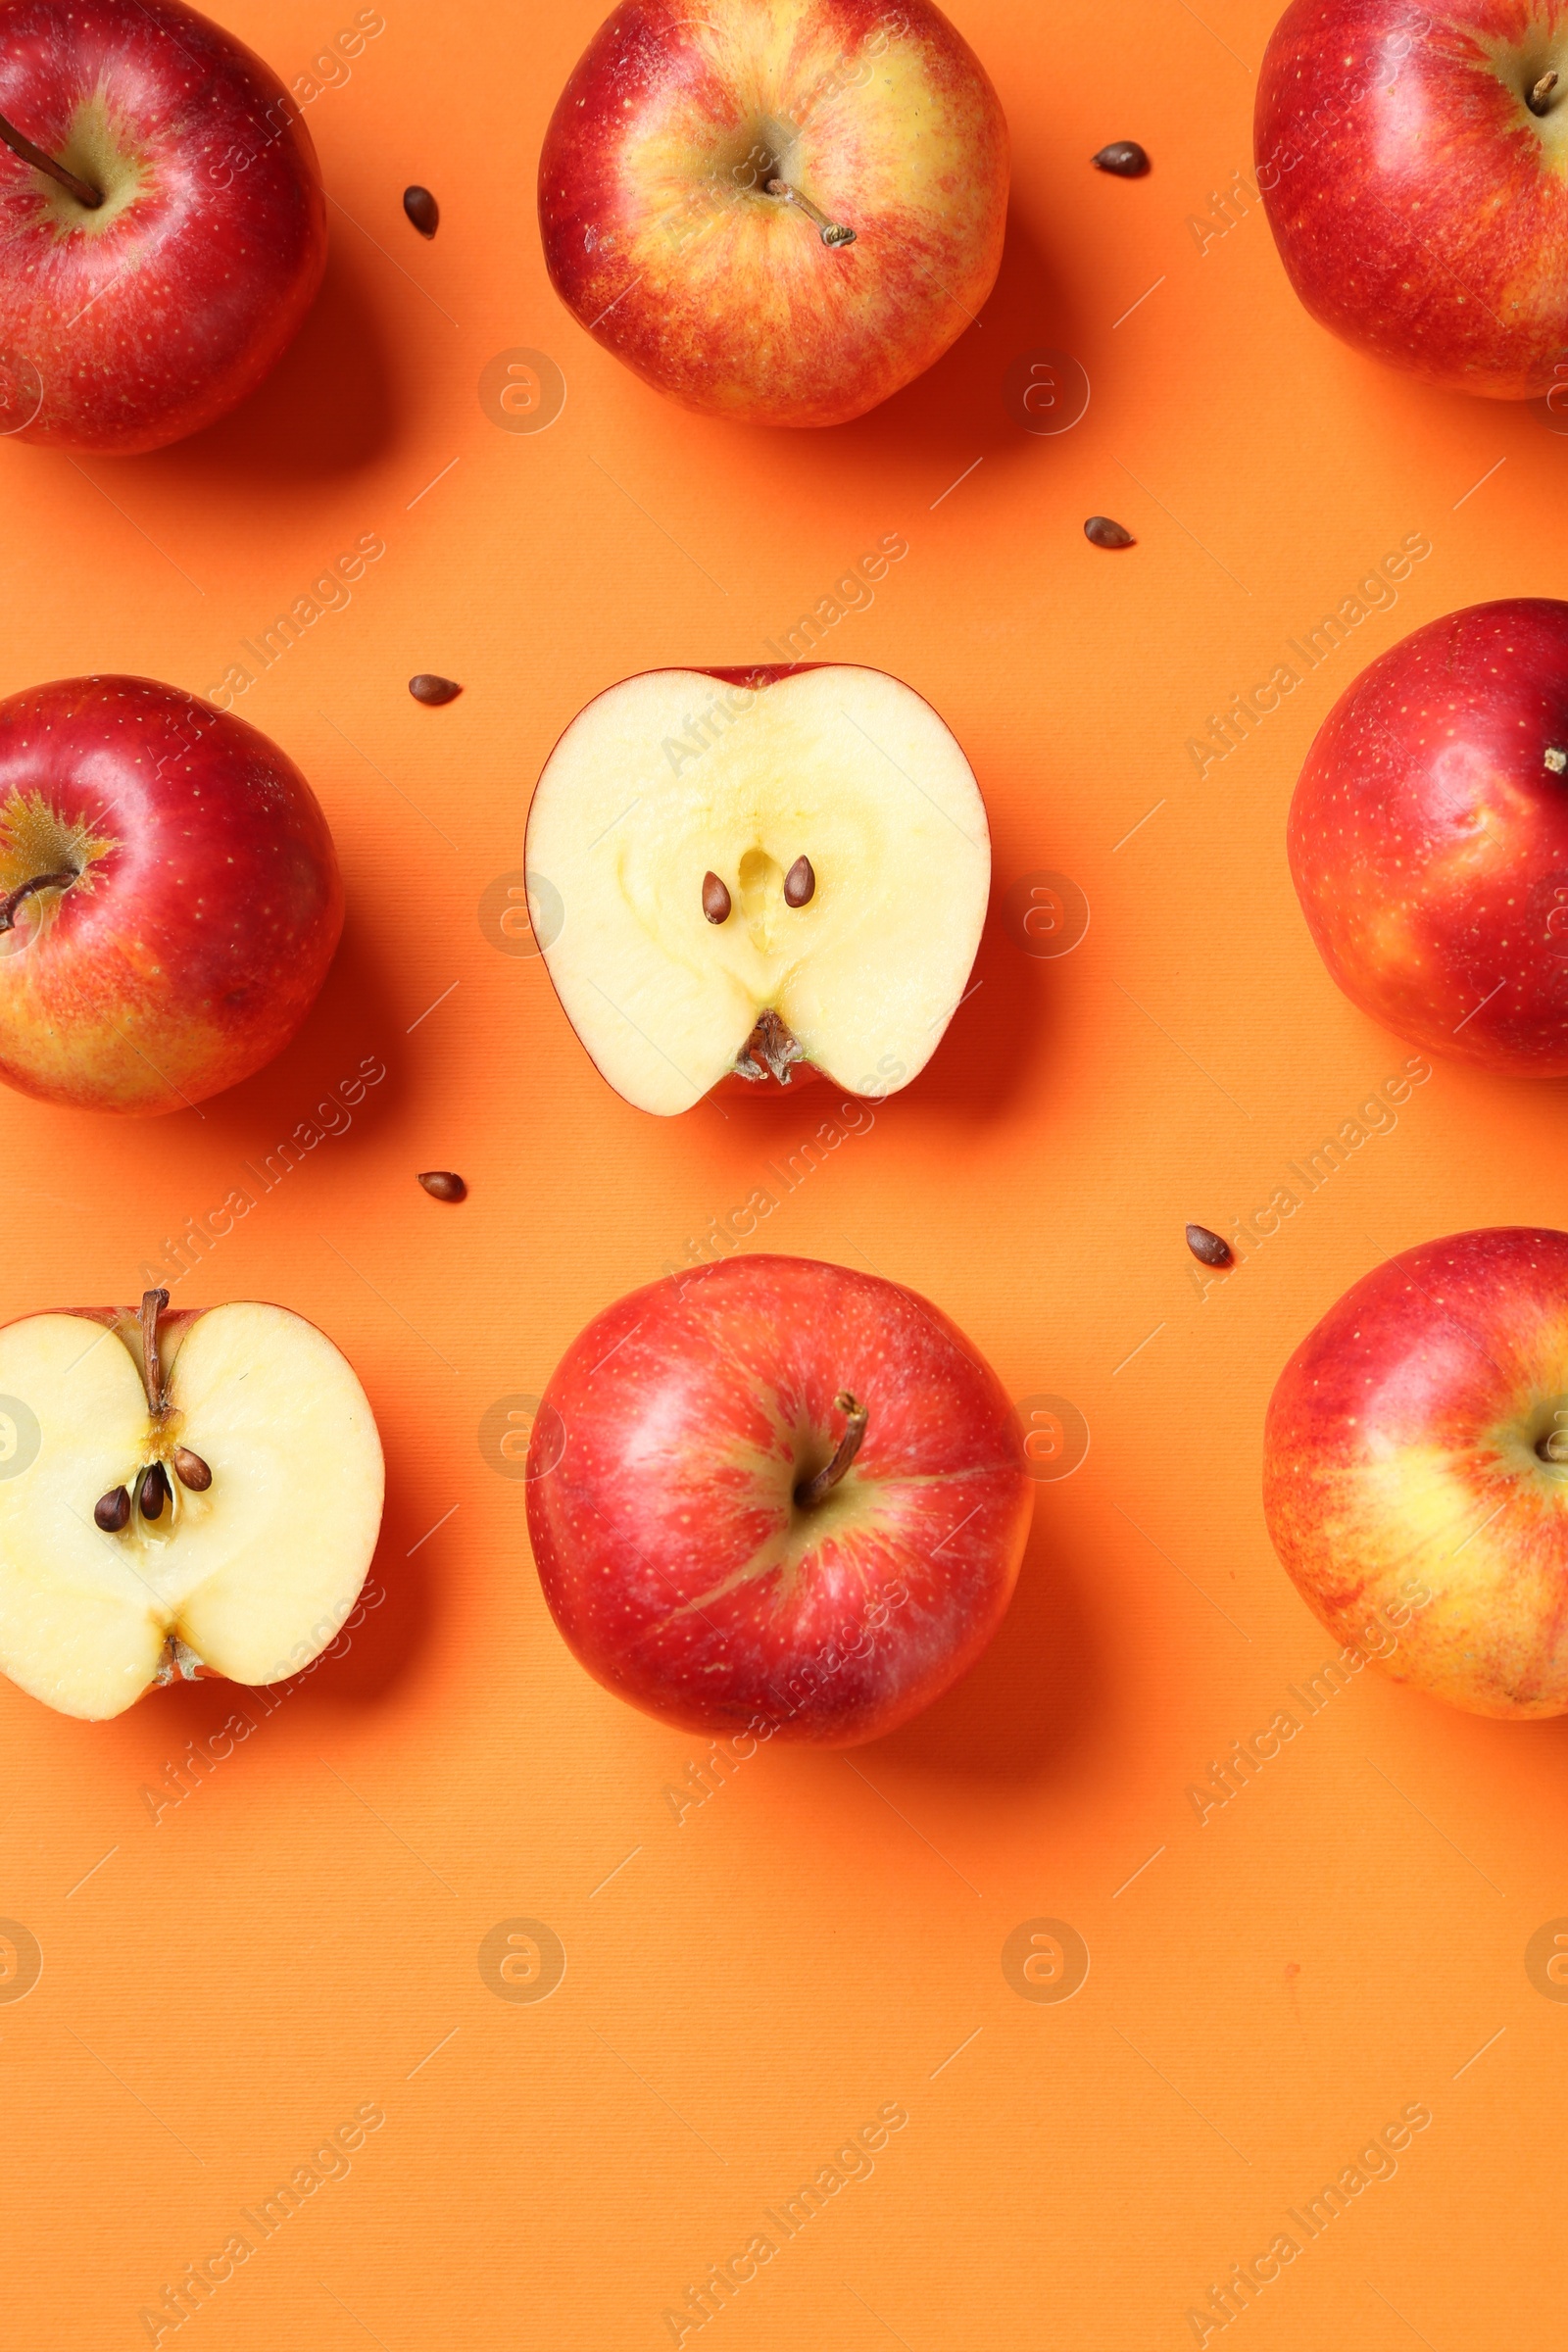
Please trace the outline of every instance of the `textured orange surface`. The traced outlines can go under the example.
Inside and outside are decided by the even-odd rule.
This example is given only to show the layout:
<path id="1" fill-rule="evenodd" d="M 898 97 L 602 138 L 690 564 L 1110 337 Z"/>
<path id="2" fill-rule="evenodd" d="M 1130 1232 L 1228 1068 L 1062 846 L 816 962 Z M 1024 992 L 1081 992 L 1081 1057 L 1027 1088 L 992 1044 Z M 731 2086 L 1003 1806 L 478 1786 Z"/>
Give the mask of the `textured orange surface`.
<path id="1" fill-rule="evenodd" d="M 1476 1223 L 1564 1223 L 1563 1087 L 1445 1067 L 1401 1097 L 1407 1053 L 1336 994 L 1306 937 L 1285 867 L 1284 810 L 1311 731 L 1359 664 L 1418 621 L 1484 596 L 1560 593 L 1564 444 L 1544 414 L 1427 392 L 1332 344 L 1291 297 L 1245 175 L 1266 4 L 1213 0 L 1112 20 L 1084 0 L 963 0 L 954 13 L 998 84 L 1014 136 L 1014 219 L 997 295 L 938 369 L 858 425 L 812 438 L 722 426 L 664 404 L 575 328 L 547 289 L 532 216 L 537 143 L 598 1 L 528 10 L 386 5 L 384 25 L 307 108 L 333 200 L 325 295 L 280 373 L 232 420 L 170 454 L 121 465 L 3 448 L 4 689 L 101 666 L 220 689 L 305 767 L 334 823 L 350 899 L 342 956 L 299 1044 L 203 1114 L 138 1126 L 5 1099 L 6 1310 L 125 1299 L 166 1272 L 176 1299 L 271 1297 L 321 1322 L 365 1378 L 389 1454 L 387 1530 L 349 1653 L 262 1701 L 206 1684 L 85 1727 L 0 1690 L 7 1785 L 0 1908 L 42 1951 L 36 1988 L 0 2012 L 10 2335 L 111 2352 L 150 2340 L 138 2312 L 239 2234 L 251 2249 L 175 2335 L 181 2348 L 652 2347 L 713 2264 L 756 2269 L 686 2345 L 1174 2348 L 1195 2339 L 1185 2312 L 1284 2232 L 1301 2247 L 1211 2345 L 1554 2352 L 1566 1991 L 1547 1972 L 1568 1904 L 1561 1805 L 1568 1728 L 1467 1720 L 1363 1673 L 1312 1692 L 1330 1646 L 1270 1555 L 1257 1497 L 1263 1403 L 1295 1341 L 1380 1253 Z M 751 1245 L 866 1263 L 932 1296 L 987 1352 L 1048 1445 L 1090 1446 L 1072 1476 L 1043 1480 L 1018 1599 L 991 1653 L 927 1718 L 853 1757 L 766 1747 L 726 1761 L 618 1705 L 574 1666 L 544 1612 L 501 1443 L 580 1325 L 767 1187 L 787 1175 Z M 610 1096 L 567 1028 L 514 912 L 527 792 L 561 727 L 607 682 L 657 663 L 755 664 L 816 609 L 826 657 L 885 665 L 933 701 L 970 754 L 993 817 L 997 897 L 972 994 L 927 1072 L 811 1161 L 823 1092 L 773 1107 L 728 1099 L 660 1123 Z M 236 0 L 224 17 L 292 80 L 357 14 L 311 0 Z M 545 432 L 502 430 L 500 399 L 519 350 L 555 363 L 566 403 Z M 1223 1803 L 1188 1791 L 1284 1711 L 1299 1728 Z M 1056 436 L 1037 424 L 1046 350 L 1088 372 L 1088 412 Z M 1181 1245 L 1184 1219 L 1254 1234 L 1239 1271 L 1211 1284 Z M 178 1237 L 246 1189 L 256 1201 L 175 1285 Z M 1297 680 L 1226 749 L 1215 721 L 1285 667 Z M 1088 155 L 1131 135 L 1154 157 L 1147 181 L 1099 176 Z M 437 191 L 444 224 L 427 246 L 400 212 L 408 180 Z M 1081 536 L 1092 512 L 1125 520 L 1139 545 L 1111 556 Z M 1359 1139 L 1318 1183 L 1295 1172 L 1348 1125 Z M 442 710 L 409 699 L 417 669 L 465 681 Z M 316 612 L 266 665 L 250 650 L 288 612 Z M 432 1165 L 469 1178 L 460 1209 L 414 1184 Z M 1355 2168 L 1316 2236 L 1289 2218 Z M 1381 564 L 1416 533 L 1432 548 L 1396 585 Z M 898 533 L 909 550 L 871 583 L 858 562 Z"/>

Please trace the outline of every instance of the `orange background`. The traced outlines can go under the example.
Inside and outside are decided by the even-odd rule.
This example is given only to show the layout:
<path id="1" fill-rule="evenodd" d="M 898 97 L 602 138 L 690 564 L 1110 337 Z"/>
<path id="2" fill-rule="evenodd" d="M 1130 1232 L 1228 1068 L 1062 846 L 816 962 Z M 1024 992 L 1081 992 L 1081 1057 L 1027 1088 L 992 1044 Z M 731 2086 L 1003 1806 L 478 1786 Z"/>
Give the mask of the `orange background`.
<path id="1" fill-rule="evenodd" d="M 8 1783 L 0 1906 L 43 1946 L 37 1990 L 0 2015 L 13 2339 L 108 2348 L 147 2341 L 138 2316 L 367 2100 L 387 2120 L 178 2333 L 207 2347 L 657 2346 L 668 2308 L 892 2100 L 910 2121 L 711 2324 L 738 2349 L 1191 2343 L 1186 2314 L 1410 2103 L 1435 2120 L 1222 2337 L 1303 2351 L 1560 2343 L 1555 2243 L 1567 2016 L 1526 1975 L 1527 1939 L 1568 1907 L 1559 1809 L 1568 1729 L 1482 1723 L 1363 1675 L 1201 1826 L 1185 1791 L 1330 1654 L 1272 1557 L 1257 1502 L 1261 1413 L 1275 1373 L 1309 1323 L 1383 1252 L 1477 1223 L 1563 1220 L 1562 1088 L 1443 1068 L 1226 1283 L 1200 1297 L 1181 1225 L 1247 1217 L 1407 1055 L 1338 997 L 1309 946 L 1284 863 L 1284 810 L 1311 731 L 1360 664 L 1420 620 L 1492 595 L 1560 593 L 1563 448 L 1542 413 L 1434 395 L 1339 349 L 1295 305 L 1255 206 L 1202 249 L 1189 222 L 1250 159 L 1250 94 L 1273 11 L 1256 0 L 1107 13 L 1086 0 L 961 0 L 954 12 L 1000 87 L 1015 140 L 1013 230 L 981 323 L 928 376 L 858 425 L 810 437 L 722 427 L 665 405 L 579 332 L 548 290 L 533 221 L 533 168 L 550 104 L 598 19 L 599 0 L 529 11 L 386 5 L 386 29 L 307 111 L 335 203 L 326 292 L 277 376 L 229 422 L 164 456 L 115 465 L 4 447 L 5 691 L 90 668 L 140 671 L 203 690 L 362 533 L 387 554 L 236 706 L 302 761 L 334 824 L 351 899 L 344 952 L 306 1033 L 278 1064 L 198 1115 L 122 1126 L 5 1098 L 9 1312 L 129 1298 L 186 1216 L 203 1216 L 366 1055 L 387 1080 L 175 1290 L 176 1302 L 271 1297 L 321 1322 L 365 1377 L 389 1455 L 379 1608 L 176 1807 L 142 1794 L 231 1712 L 226 1685 L 175 1690 L 93 1728 L 0 1690 Z M 705 1751 L 601 1692 L 556 1638 L 530 1568 L 521 1484 L 497 1475 L 476 1435 L 498 1400 L 538 1393 L 576 1329 L 750 1192 L 819 1121 L 823 1095 L 649 1120 L 607 1092 L 531 956 L 500 952 L 477 909 L 520 857 L 527 795 L 557 733 L 599 688 L 649 664 L 750 662 L 887 532 L 910 550 L 830 644 L 928 695 L 967 747 L 992 813 L 997 895 L 972 995 L 927 1073 L 788 1199 L 758 1236 L 769 1248 L 870 1264 L 938 1299 L 1024 1397 L 1066 1396 L 1093 1432 L 1075 1476 L 1043 1484 L 1018 1600 L 983 1664 L 911 1729 L 852 1756 L 765 1750 L 679 1821 L 664 1792 Z M 1411 531 L 1434 549 L 1385 609 L 1201 782 L 1183 746 Z M 1011 1931 L 1042 1916 L 1070 1922 L 1093 1955 L 1088 1983 L 1063 2005 L 1021 1999 L 1000 1958 Z M 1042 346 L 1074 354 L 1094 386 L 1088 415 L 1057 438 L 1025 432 L 1004 398 L 1008 368 Z M 312 0 L 231 0 L 224 17 L 291 80 L 357 12 Z M 501 431 L 476 392 L 486 363 L 519 345 L 557 360 L 569 397 L 546 433 Z M 550 2000 L 503 2002 L 480 1976 L 482 1938 L 517 1916 L 545 1921 L 569 1960 Z M 1093 910 L 1075 953 L 1031 956 L 1002 910 L 1010 885 L 1045 868 L 1071 876 Z M 1091 152 L 1131 135 L 1155 159 L 1141 184 L 1092 172 Z M 399 209 L 409 179 L 436 190 L 445 220 L 426 246 Z M 416 708 L 404 681 L 428 667 L 466 682 L 451 709 Z M 413 1182 L 430 1164 L 464 1171 L 471 1200 L 438 1207 Z M 1092 511 L 1123 518 L 1140 544 L 1111 557 L 1081 536 Z"/>

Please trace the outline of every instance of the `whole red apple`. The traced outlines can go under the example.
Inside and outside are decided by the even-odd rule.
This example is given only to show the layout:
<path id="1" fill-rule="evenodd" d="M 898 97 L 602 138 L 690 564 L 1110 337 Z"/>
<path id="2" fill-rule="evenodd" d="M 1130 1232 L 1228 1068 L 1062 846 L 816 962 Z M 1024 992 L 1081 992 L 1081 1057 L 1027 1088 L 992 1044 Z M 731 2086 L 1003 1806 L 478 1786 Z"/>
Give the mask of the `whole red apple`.
<path id="1" fill-rule="evenodd" d="M 1568 19 L 1552 0 L 1458 0 L 1437 12 L 1406 0 L 1293 0 L 1268 42 L 1258 80 L 1254 129 L 1257 181 L 1287 272 L 1309 313 L 1351 345 L 1439 386 L 1509 400 L 1546 393 L 1568 359 Z"/>
<path id="2" fill-rule="evenodd" d="M 295 764 L 257 729 L 180 690 L 137 677 L 110 676 L 57 681 L 0 702 L 0 1078 L 37 1098 L 74 1106 L 141 1113 L 174 1111 L 250 1076 L 293 1038 L 326 975 L 343 925 L 343 891 L 330 834 L 318 802 Z"/>
<path id="3" fill-rule="evenodd" d="M 556 1622 L 580 1662 L 611 1691 L 681 1728 L 847 1746 L 879 1737 L 924 1708 L 977 1658 L 1007 1609 L 1028 1533 L 1033 1495 L 1016 1416 L 996 1375 L 941 1311 L 896 1283 L 813 1260 L 749 1254 L 633 1292 L 594 1320 L 569 1348 L 546 1389 L 529 1448 L 528 1522 L 541 1583 Z"/>
<path id="4" fill-rule="evenodd" d="M 175 0 L 0 0 L 0 118 L 41 160 L 0 149 L 0 432 L 61 447 L 125 455 L 160 448 L 215 421 L 261 382 L 293 338 L 318 289 L 326 263 L 325 205 L 314 144 L 296 106 L 272 71 L 232 35 Z"/>
<path id="5" fill-rule="evenodd" d="M 1311 746 L 1293 799 L 1287 830 L 1291 869 L 1312 935 L 1334 978 L 1352 1002 L 1399 1035 L 1435 1053 L 1503 1071 L 1568 1074 L 1568 602 L 1522 598 L 1469 608 L 1424 625 L 1378 658 L 1340 698 Z"/>
<path id="6" fill-rule="evenodd" d="M 1348 1672 L 1370 1657 L 1388 1673 L 1476 1714 L 1515 1720 L 1568 1712 L 1568 1233 L 1504 1227 L 1459 1234 L 1396 1255 L 1353 1286 L 1300 1345 L 1280 1378 L 1267 1411 L 1263 1499 L 1273 1544 L 1304 1599 L 1346 1647 Z"/>
<path id="7" fill-rule="evenodd" d="M 1008 186 L 1007 133 L 999 100 L 978 59 L 930 0 L 625 0 L 596 35 L 568 80 L 546 133 L 538 176 L 541 228 L 552 282 L 582 325 L 648 381 L 692 408 L 758 424 L 823 427 L 860 416 L 926 368 L 965 330 L 990 295 L 1002 255 Z"/>

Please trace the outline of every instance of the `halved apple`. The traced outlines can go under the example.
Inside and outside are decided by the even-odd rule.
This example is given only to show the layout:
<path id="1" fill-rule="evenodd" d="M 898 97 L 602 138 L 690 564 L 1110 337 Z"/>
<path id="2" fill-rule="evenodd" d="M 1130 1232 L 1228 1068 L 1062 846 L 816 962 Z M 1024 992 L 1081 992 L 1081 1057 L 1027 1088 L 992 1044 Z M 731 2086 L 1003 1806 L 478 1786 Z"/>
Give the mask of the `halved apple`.
<path id="1" fill-rule="evenodd" d="M 299 1671 L 332 1641 L 357 1598 L 376 1544 L 383 1502 L 383 1457 L 372 1414 L 356 1375 L 336 1348 L 312 1324 L 274 1304 L 235 1303 L 164 1315 L 169 1293 L 156 1289 L 135 1308 L 30 1315 L 0 1330 L 0 1669 L 24 1690 L 60 1712 L 96 1721 L 122 1713 L 151 1686 L 206 1669 L 244 1685 L 274 1682 Z"/>
<path id="2" fill-rule="evenodd" d="M 990 842 L 984 803 L 962 750 L 935 710 L 908 687 L 881 671 L 842 664 L 755 669 L 664 669 L 636 675 L 600 694 L 566 729 L 540 777 L 529 814 L 525 858 L 532 923 L 562 1005 L 603 1076 L 633 1105 L 664 1116 L 688 1109 L 730 1073 L 761 1085 L 788 1084 L 792 1068 L 805 1060 L 851 1094 L 881 1096 L 906 1085 L 926 1063 L 965 991 L 990 895 Z"/>

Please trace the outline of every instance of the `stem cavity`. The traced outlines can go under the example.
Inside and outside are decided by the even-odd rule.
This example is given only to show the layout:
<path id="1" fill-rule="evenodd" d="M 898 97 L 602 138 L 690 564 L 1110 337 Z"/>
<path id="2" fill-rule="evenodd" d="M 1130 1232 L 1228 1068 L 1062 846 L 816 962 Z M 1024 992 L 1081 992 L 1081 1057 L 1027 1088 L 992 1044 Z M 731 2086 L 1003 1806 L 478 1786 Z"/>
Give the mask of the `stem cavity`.
<path id="1" fill-rule="evenodd" d="M 104 200 L 102 193 L 64 168 L 0 116 L 0 139 L 25 163 L 47 175 L 86 209 L 94 211 L 100 208 Z"/>
<path id="2" fill-rule="evenodd" d="M 832 1458 L 811 1480 L 796 1486 L 794 1499 L 799 1507 L 809 1511 L 843 1479 L 858 1451 L 866 1431 L 868 1412 L 849 1391 L 841 1391 L 835 1398 L 836 1408 L 846 1415 L 846 1427 Z"/>

